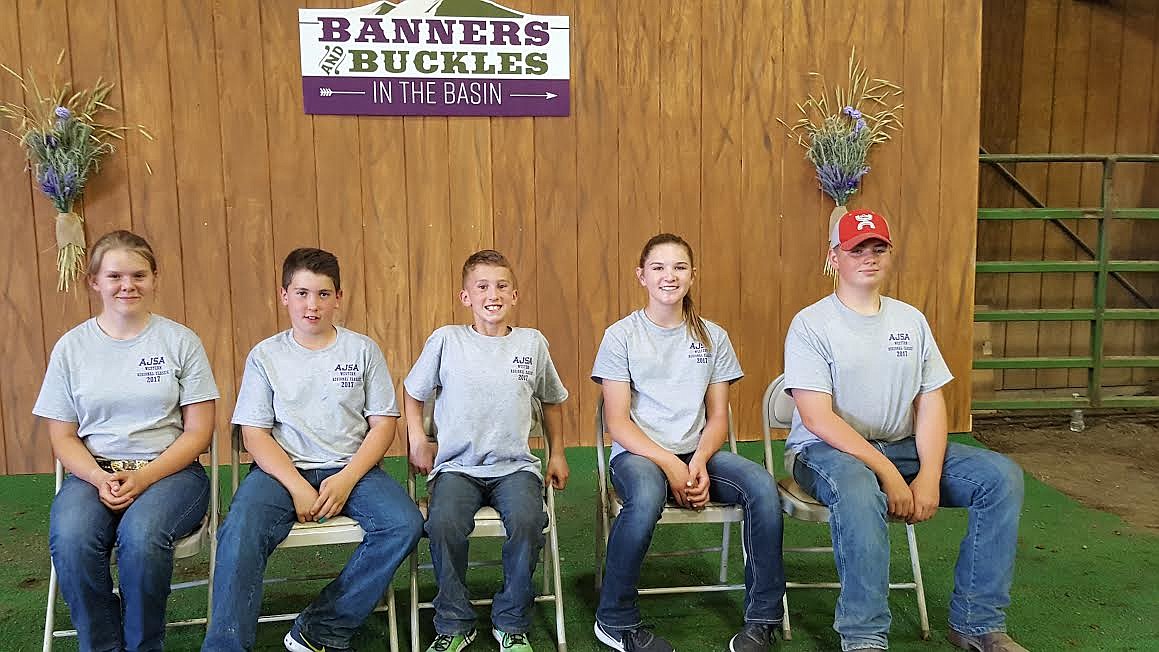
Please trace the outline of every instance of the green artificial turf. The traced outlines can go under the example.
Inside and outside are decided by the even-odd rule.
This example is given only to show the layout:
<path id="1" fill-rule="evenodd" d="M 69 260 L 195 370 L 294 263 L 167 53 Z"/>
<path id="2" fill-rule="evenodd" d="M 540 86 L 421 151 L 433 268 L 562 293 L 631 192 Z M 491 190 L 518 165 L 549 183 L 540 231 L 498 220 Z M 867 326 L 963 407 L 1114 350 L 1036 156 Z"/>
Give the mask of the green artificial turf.
<path id="1" fill-rule="evenodd" d="M 1030 650 L 1159 650 L 1159 536 L 1126 525 L 1118 517 L 1084 507 L 1027 475 L 1026 503 L 1021 524 L 1016 573 L 1008 622 L 1009 631 Z M 48 575 L 47 528 L 52 486 L 51 476 L 0 476 L 0 509 L 5 516 L 0 532 L 0 651 L 40 649 Z M 567 491 L 557 494 L 568 645 L 573 652 L 601 650 L 591 632 L 597 595 L 593 586 L 595 495 L 594 452 L 578 447 L 567 451 L 573 474 Z M 912 592 L 893 591 L 891 649 L 902 651 L 956 650 L 944 640 L 953 564 L 966 516 L 965 510 L 941 510 L 936 518 L 917 527 L 933 637 L 929 642 L 919 640 L 917 607 Z M 644 619 L 683 652 L 725 649 L 728 638 L 741 626 L 741 592 L 642 597 Z M 831 628 L 836 590 L 792 590 L 789 597 L 794 638 L 779 649 L 804 651 L 840 649 L 838 636 Z M 294 573 L 338 572 L 352 546 L 277 551 L 270 560 L 268 579 Z M 649 559 L 644 568 L 644 584 L 710 582 L 716 578 L 717 561 L 703 557 Z M 265 611 L 296 611 L 306 604 L 325 582 L 268 583 L 263 604 Z M 657 531 L 654 550 L 707 546 L 720 539 L 720 526 L 664 526 Z M 797 581 L 831 581 L 836 577 L 830 556 L 795 554 L 784 560 L 788 578 Z M 785 519 L 785 545 L 822 545 L 828 542 L 828 527 Z M 176 593 L 170 600 L 170 618 L 194 618 L 204 613 L 205 590 L 198 588 Z M 554 650 L 554 613 L 550 604 L 537 606 L 531 643 L 539 650 Z M 358 650 L 386 650 L 387 618 L 375 613 L 354 642 Z M 198 650 L 204 631 L 198 626 L 169 630 L 167 650 Z M 495 592 L 501 579 L 497 568 L 478 568 L 469 572 L 469 582 L 480 596 Z M 400 606 L 399 633 L 401 650 L 409 646 L 405 566 L 394 582 Z M 260 624 L 257 650 L 279 650 L 288 623 Z M 909 579 L 903 527 L 892 528 L 895 580 Z M 207 554 L 177 562 L 175 581 L 205 578 Z M 743 582 L 743 568 L 737 536 L 732 537 L 730 580 Z M 498 541 L 475 541 L 472 556 L 498 555 Z M 429 610 L 421 618 L 423 649 L 433 634 Z M 430 573 L 419 579 L 423 597 L 429 599 L 434 589 Z M 495 650 L 498 645 L 482 635 L 471 650 Z M 742 443 L 741 453 L 759 460 L 760 446 Z M 58 640 L 55 650 L 77 650 L 75 640 Z M 387 469 L 401 480 L 402 461 L 390 460 Z M 67 624 L 67 609 L 60 602 L 57 622 Z M 228 483 L 228 471 L 222 470 L 223 487 Z M 421 559 L 428 559 L 423 541 Z M 1098 469 L 1075 469 L 1090 474 Z"/>

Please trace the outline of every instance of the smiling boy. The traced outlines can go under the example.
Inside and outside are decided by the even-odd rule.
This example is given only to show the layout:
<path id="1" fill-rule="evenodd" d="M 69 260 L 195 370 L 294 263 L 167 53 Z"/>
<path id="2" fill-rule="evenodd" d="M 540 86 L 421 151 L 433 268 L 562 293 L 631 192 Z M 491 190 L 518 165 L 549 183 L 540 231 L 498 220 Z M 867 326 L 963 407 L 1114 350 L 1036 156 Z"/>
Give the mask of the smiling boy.
<path id="1" fill-rule="evenodd" d="M 538 330 L 510 326 L 519 295 L 514 272 L 508 260 L 496 250 L 483 250 L 471 255 L 463 265 L 460 302 L 472 312 L 473 324 L 442 326 L 429 337 L 420 356 L 405 381 L 405 406 L 411 464 L 419 471 L 429 473 L 430 504 L 426 529 L 431 541 L 431 554 L 439 589 L 434 601 L 436 637 L 427 652 L 458 652 L 476 639 L 475 616 L 465 584 L 469 535 L 474 526 L 474 515 L 481 506 L 491 506 L 499 512 L 508 536 L 502 550 L 504 585 L 492 604 L 493 635 L 503 651 L 529 652 L 530 609 L 534 598 L 532 575 L 543 544 L 547 517 L 543 505 L 544 486 L 538 459 L 531 453 L 528 440 L 533 423 L 533 400 L 542 403 L 551 452 L 547 467 L 547 480 L 557 489 L 565 488 L 569 472 L 564 452 L 560 405 L 568 395 L 551 360 L 546 339 Z M 434 419 L 439 442 L 430 442 L 422 425 L 424 401 L 435 400 Z"/>

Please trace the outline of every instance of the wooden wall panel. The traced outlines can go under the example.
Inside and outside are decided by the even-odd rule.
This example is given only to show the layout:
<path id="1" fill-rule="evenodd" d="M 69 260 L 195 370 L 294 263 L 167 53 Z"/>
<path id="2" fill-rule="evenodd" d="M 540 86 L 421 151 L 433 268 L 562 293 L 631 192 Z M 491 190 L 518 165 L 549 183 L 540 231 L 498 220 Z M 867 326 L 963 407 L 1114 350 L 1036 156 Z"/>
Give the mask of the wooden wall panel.
<path id="1" fill-rule="evenodd" d="M 619 288 L 619 300 L 616 319 L 644 305 L 643 292 L 633 272 L 642 247 L 660 229 L 660 167 L 659 150 L 656 146 L 660 133 L 660 60 L 667 55 L 659 51 L 661 15 L 645 3 L 625 3 L 608 4 L 609 10 L 614 6 L 619 26 L 618 87 L 618 149 L 620 162 L 618 184 L 618 239 L 619 263 L 613 274 Z"/>
<path id="2" fill-rule="evenodd" d="M 32 176 L 27 170 L 22 150 L 13 143 L 6 134 L 0 134 L 4 144 L 0 151 L 0 196 L 4 197 L 4 220 L 8 233 L 0 241 L 0 270 L 5 281 L 0 292 L 0 326 L 8 336 L 0 339 L 0 357 L 3 361 L 4 374 L 0 374 L 0 415 L 3 427 L 0 449 L 7 473 L 23 473 L 52 468 L 46 428 L 39 427 L 31 412 L 46 365 L 45 321 L 42 315 L 42 276 L 56 276 L 46 257 L 37 254 L 40 225 L 31 225 L 29 221 L 46 219 L 42 211 L 33 210 L 34 204 L 47 202 L 32 186 Z M 32 61 L 23 56 L 20 24 L 14 20 L 0 21 L 0 60 L 15 71 L 25 71 L 24 62 Z M 23 96 L 20 81 L 0 70 L 0 96 L 20 100 Z M 4 0 L 0 5 L 3 16 L 17 16 L 17 0 Z M 53 304 L 63 300 L 50 295 Z M 55 284 L 49 290 L 55 294 Z"/>
<path id="3" fill-rule="evenodd" d="M 677 10 L 677 6 L 670 6 L 662 15 L 660 50 L 666 54 L 659 60 L 660 100 L 660 122 L 656 145 L 659 152 L 659 174 L 660 230 L 677 234 L 684 238 L 696 252 L 700 252 L 702 221 L 701 184 L 702 74 L 689 74 L 689 71 L 701 71 L 703 67 L 703 24 L 699 12 Z M 757 20 L 764 30 L 775 29 L 775 25 L 764 20 Z M 764 9 L 764 3 L 757 3 L 759 7 L 750 7 L 745 10 Z"/>
<path id="4" fill-rule="evenodd" d="M 744 222 L 744 213 L 752 207 L 743 206 L 739 182 L 741 178 L 743 83 L 741 63 L 749 54 L 741 49 L 744 42 L 735 33 L 736 26 L 744 22 L 741 3 L 718 0 L 701 2 L 702 32 L 702 47 L 713 54 L 703 60 L 701 146 L 703 162 L 700 180 L 703 224 L 715 226 L 728 222 L 738 226 Z M 760 403 L 760 376 L 752 368 L 764 363 L 745 347 L 760 337 L 756 320 L 742 320 L 740 300 L 742 280 L 751 281 L 757 277 L 742 273 L 741 241 L 750 235 L 735 228 L 702 230 L 700 251 L 696 252 L 697 280 L 694 286 L 694 296 L 702 316 L 717 323 L 727 330 L 749 380 L 732 386 L 729 400 L 739 404 Z"/>
<path id="5" fill-rule="evenodd" d="M 620 166 L 617 126 L 619 107 L 618 62 L 620 58 L 619 24 L 614 12 L 607 11 L 605 0 L 577 0 L 572 16 L 573 33 L 572 112 L 576 127 L 578 250 L 585 253 L 576 270 L 581 306 L 577 319 L 581 378 L 578 395 L 580 411 L 578 441 L 589 445 L 594 442 L 594 415 L 600 393 L 599 388 L 588 376 L 606 327 L 621 317 L 619 268 L 634 265 L 630 256 L 621 261 L 618 237 L 618 214 L 619 192 L 608 192 L 618 185 Z"/>
<path id="6" fill-rule="evenodd" d="M 271 220 L 278 225 L 272 229 L 272 256 L 276 283 L 280 286 L 280 266 L 286 255 L 296 247 L 319 247 L 321 223 L 332 224 L 333 209 L 328 203 L 324 210 L 319 211 L 318 177 L 316 173 L 314 120 L 302 113 L 301 71 L 296 56 L 263 56 L 266 129 L 277 139 L 266 146 L 268 158 Z M 298 35 L 297 10 L 303 4 L 297 0 L 276 0 L 258 3 L 262 52 L 285 52 L 288 43 L 296 42 Z M 283 329 L 290 327 L 285 310 L 277 309 L 276 313 L 278 328 Z M 344 269 L 347 261 L 339 260 Z"/>
<path id="7" fill-rule="evenodd" d="M 784 35 L 779 8 L 766 2 L 750 2 L 744 7 L 745 17 L 741 37 L 742 51 L 755 53 L 742 61 L 741 81 L 743 90 L 740 123 L 741 170 L 739 199 L 741 207 L 739 231 L 745 240 L 757 243 L 773 243 L 779 239 L 781 218 L 777 205 L 782 194 L 782 166 L 785 153 L 798 154 L 796 146 L 789 143 L 776 120 L 784 77 L 782 52 Z M 759 424 L 762 416 L 760 403 L 768 383 L 783 371 L 783 339 L 777 340 L 777 331 L 769 326 L 782 323 L 778 294 L 788 279 L 775 276 L 778 270 L 771 258 L 775 253 L 764 246 L 742 246 L 737 259 L 745 281 L 740 285 L 738 349 L 748 379 L 740 385 L 739 396 L 734 406 L 739 423 Z"/>
<path id="8" fill-rule="evenodd" d="M 100 78 L 108 79 L 121 68 L 121 58 L 117 36 L 117 6 L 115 0 L 94 0 L 93 2 L 71 3 L 68 8 L 69 20 L 71 24 L 86 25 L 85 29 L 69 29 L 70 52 L 73 78 L 79 86 L 88 87 Z M 115 151 L 102 160 L 101 173 L 92 178 L 83 199 L 85 230 L 91 243 L 104 234 L 114 230 L 132 228 L 126 148 L 117 142 Z M 119 84 L 112 88 L 107 103 L 115 107 L 124 107 L 123 87 Z M 99 300 L 88 294 L 90 311 L 99 307 Z M 112 123 L 120 123 L 122 118 L 106 114 Z M 132 129 L 127 136 L 134 141 L 140 136 Z"/>
<path id="9" fill-rule="evenodd" d="M 220 290 L 230 287 L 229 251 L 223 197 L 223 179 L 221 173 L 222 145 L 219 139 L 204 134 L 220 134 L 221 126 L 217 109 L 218 81 L 213 23 L 198 16 L 212 16 L 212 4 L 207 0 L 167 0 L 165 7 L 167 46 L 171 59 L 182 62 L 181 83 L 170 84 L 172 95 L 172 138 L 169 142 L 175 163 L 177 212 L 181 217 L 179 236 L 181 242 L 205 243 L 201 246 L 182 247 L 180 260 L 185 282 L 186 325 L 198 333 L 210 358 L 216 382 L 222 397 L 217 406 L 216 422 L 219 445 L 227 445 L 233 399 L 236 394 L 233 337 L 234 308 Z M 172 282 L 166 274 L 164 289 Z M 158 146 L 168 144 L 158 140 Z"/>
<path id="10" fill-rule="evenodd" d="M 975 251 L 961 247 L 945 247 L 950 242 L 975 242 L 977 221 L 971 218 L 971 202 L 977 195 L 978 166 L 970 161 L 969 153 L 979 151 L 980 71 L 971 62 L 981 59 L 981 11 L 979 6 L 966 3 L 946 4 L 943 43 L 946 82 L 941 90 L 942 116 L 951 116 L 959 128 L 943 132 L 941 142 L 941 178 L 954 181 L 942 185 L 940 200 L 941 209 L 938 244 L 944 251 L 941 263 L 949 273 L 936 274 L 936 302 L 938 306 L 938 320 L 936 330 L 943 355 L 951 371 L 960 381 L 948 386 L 946 394 L 949 423 L 969 422 L 970 377 L 974 347 L 969 339 L 947 337 L 948 333 L 973 322 L 974 273 Z"/>
<path id="11" fill-rule="evenodd" d="M 817 189 L 814 170 L 775 118 L 797 119 L 795 104 L 816 89 L 813 70 L 832 84 L 844 82 L 851 42 L 881 43 L 860 53 L 872 73 L 904 85 L 906 131 L 876 150 L 865 190 L 851 204 L 881 208 L 895 223 L 902 243 L 895 295 L 926 310 L 958 377 L 970 343 L 970 306 L 959 298 L 971 285 L 976 177 L 973 139 L 961 125 L 977 123 L 980 0 L 958 3 L 889 0 L 868 14 L 852 0 L 712 0 L 706 3 L 610 3 L 599 0 L 509 0 L 516 9 L 572 16 L 572 115 L 567 118 L 467 119 L 310 116 L 301 112 L 295 1 L 171 0 L 146 16 L 132 3 L 109 0 L 0 0 L 0 16 L 15 17 L 0 28 L 0 62 L 51 62 L 62 47 L 72 48 L 62 67 L 83 84 L 102 75 L 118 83 L 113 99 L 126 122 L 146 124 L 157 140 L 131 140 L 109 160 L 87 199 L 90 238 L 119 225 L 142 230 L 160 251 L 164 278 L 162 311 L 187 322 L 205 341 L 222 391 L 218 422 L 224 436 L 245 357 L 254 344 L 288 324 L 277 296 L 281 260 L 292 247 L 318 245 L 334 250 L 343 262 L 346 323 L 378 340 L 399 383 L 434 327 L 470 319 L 456 299 L 461 262 L 470 252 L 492 245 L 512 258 L 522 287 L 518 323 L 543 329 L 572 397 L 564 408 L 568 444 L 587 444 L 599 387 L 587 378 L 605 327 L 645 301 L 633 274 L 640 246 L 661 229 L 679 233 L 694 245 L 700 271 L 696 293 L 705 315 L 728 328 L 748 376 L 732 395 L 742 436 L 759 434 L 759 397 L 781 368 L 784 333 L 795 312 L 832 291 L 831 280 L 821 275 L 829 203 Z M 11 224 L 34 218 L 36 230 L 14 228 L 0 249 L 7 275 L 0 320 L 14 336 L 4 343 L 5 374 L 0 379 L 0 471 L 48 471 L 50 458 L 29 414 L 38 384 L 6 382 L 9 377 L 42 377 L 48 346 L 95 307 L 87 293 L 56 294 L 51 262 L 51 208 L 34 192 L 18 149 L 0 149 L 0 183 Z M 953 430 L 967 429 L 968 383 L 958 382 L 949 393 Z M 0 90 L 6 98 L 19 88 L 4 78 Z M 36 265 L 18 255 L 37 249 Z M 1043 92 L 1050 115 L 1051 85 Z"/>

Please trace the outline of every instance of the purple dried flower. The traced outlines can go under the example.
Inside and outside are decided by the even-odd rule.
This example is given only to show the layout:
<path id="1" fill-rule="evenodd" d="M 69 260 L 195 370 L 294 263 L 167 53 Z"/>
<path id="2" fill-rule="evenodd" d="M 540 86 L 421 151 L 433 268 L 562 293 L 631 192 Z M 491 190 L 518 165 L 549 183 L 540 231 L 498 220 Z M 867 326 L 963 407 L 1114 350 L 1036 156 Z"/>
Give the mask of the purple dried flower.
<path id="1" fill-rule="evenodd" d="M 51 149 L 56 147 L 60 144 L 58 140 L 53 134 L 49 134 L 45 136 L 45 144 L 47 148 Z"/>
<path id="2" fill-rule="evenodd" d="M 845 106 L 842 112 L 849 117 L 854 120 L 860 120 L 862 117 L 862 113 L 858 110 L 851 106 Z"/>
<path id="3" fill-rule="evenodd" d="M 41 189 L 44 194 L 54 199 L 61 196 L 60 180 L 55 170 L 52 166 L 45 166 L 41 169 L 41 173 L 39 181 Z"/>
<path id="4" fill-rule="evenodd" d="M 59 120 L 63 121 L 68 119 L 71 117 L 71 113 L 69 109 L 63 106 L 57 106 L 54 111 L 54 113 Z"/>
<path id="5" fill-rule="evenodd" d="M 867 127 L 866 119 L 858 117 L 856 121 L 854 128 L 853 133 L 859 133 Z"/>

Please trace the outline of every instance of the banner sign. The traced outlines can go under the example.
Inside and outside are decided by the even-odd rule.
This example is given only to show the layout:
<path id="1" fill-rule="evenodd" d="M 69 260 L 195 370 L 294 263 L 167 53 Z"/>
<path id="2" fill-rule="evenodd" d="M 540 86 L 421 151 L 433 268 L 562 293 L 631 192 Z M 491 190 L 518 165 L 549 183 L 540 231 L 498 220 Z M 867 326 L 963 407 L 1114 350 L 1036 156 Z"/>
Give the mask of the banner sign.
<path id="1" fill-rule="evenodd" d="M 570 107 L 570 76 L 569 17 L 525 14 L 502 6 L 490 0 L 399 0 L 377 2 L 352 9 L 298 9 L 304 109 L 307 114 L 476 116 L 568 116 Z"/>

